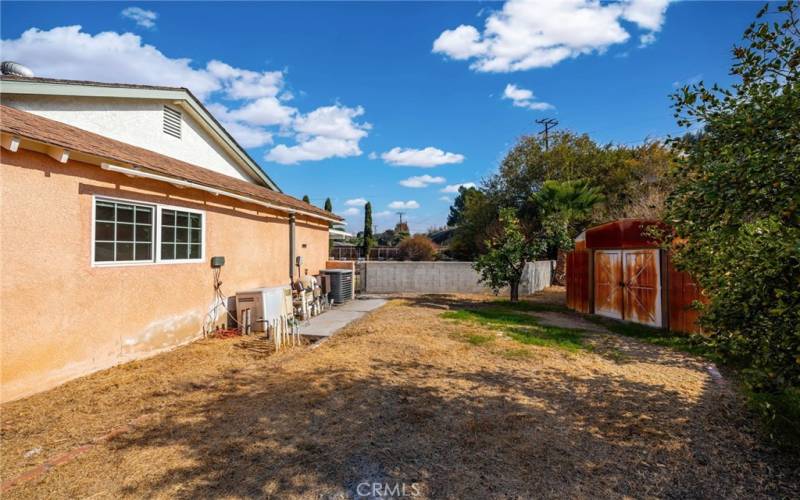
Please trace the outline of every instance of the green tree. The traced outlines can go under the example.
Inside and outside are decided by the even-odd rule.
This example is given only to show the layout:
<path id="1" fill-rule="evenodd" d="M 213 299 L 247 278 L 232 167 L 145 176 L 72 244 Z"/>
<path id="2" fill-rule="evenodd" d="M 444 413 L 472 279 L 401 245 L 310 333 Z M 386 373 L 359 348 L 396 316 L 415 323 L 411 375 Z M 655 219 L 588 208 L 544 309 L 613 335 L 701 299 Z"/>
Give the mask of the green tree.
<path id="1" fill-rule="evenodd" d="M 637 206 L 636 215 L 659 216 L 669 185 L 663 181 L 675 157 L 672 149 L 657 141 L 646 141 L 641 145 L 632 147 L 612 144 L 599 145 L 586 134 L 579 134 L 569 131 L 562 131 L 551 135 L 549 149 L 545 150 L 543 138 L 539 136 L 523 136 L 502 161 L 497 173 L 485 182 L 485 192 L 497 206 L 517 208 L 524 223 L 535 223 L 536 211 L 530 204 L 531 197 L 549 180 L 567 181 L 586 180 L 593 186 L 597 186 L 605 197 L 605 203 L 594 208 L 593 221 L 603 221 L 618 215 L 626 215 L 631 205 Z"/>
<path id="2" fill-rule="evenodd" d="M 749 365 L 750 382 L 759 390 L 778 392 L 787 387 L 800 385 L 800 160 L 800 54 L 797 4 L 790 2 L 778 8 L 779 18 L 774 23 L 762 18 L 771 14 L 766 7 L 758 13 L 758 20 L 744 32 L 745 45 L 733 48 L 734 62 L 730 72 L 737 82 L 729 89 L 702 83 L 682 88 L 672 96 L 677 122 L 684 127 L 701 127 L 700 133 L 673 141 L 684 152 L 671 179 L 676 186 L 667 204 L 667 221 L 675 228 L 675 262 L 690 273 L 703 289 L 708 301 L 703 307 L 702 326 L 725 355 Z"/>
<path id="3" fill-rule="evenodd" d="M 452 227 L 458 226 L 462 222 L 466 208 L 470 198 L 481 195 L 481 193 L 477 188 L 460 186 L 458 189 L 458 193 L 450 207 L 447 222 L 447 226 Z"/>
<path id="4" fill-rule="evenodd" d="M 362 243 L 362 247 L 365 259 L 369 259 L 370 250 L 374 245 L 372 214 L 371 202 L 367 202 L 364 206 L 364 226 Z"/>
<path id="5" fill-rule="evenodd" d="M 310 199 L 308 195 L 304 195 L 302 199 L 303 202 L 310 204 Z"/>
<path id="6" fill-rule="evenodd" d="M 555 279 L 556 283 L 564 284 L 566 263 L 565 252 L 573 248 L 575 236 L 586 228 L 591 218 L 594 207 L 603 202 L 605 198 L 600 192 L 600 188 L 589 184 L 586 180 L 561 181 L 553 180 L 547 180 L 542 185 L 539 191 L 532 195 L 531 201 L 537 212 L 541 228 L 542 237 L 546 243 L 548 255 L 557 257 Z"/>
<path id="7" fill-rule="evenodd" d="M 525 263 L 543 250 L 543 242 L 536 240 L 532 241 L 524 236 L 520 222 L 512 208 L 503 208 L 499 214 L 498 226 L 486 242 L 487 251 L 478 257 L 473 266 L 480 276 L 480 280 L 498 293 L 500 289 L 507 286 L 510 292 L 510 300 L 514 302 L 519 300 L 519 287 Z"/>
<path id="8" fill-rule="evenodd" d="M 476 260 L 477 256 L 486 250 L 485 245 L 490 229 L 496 225 L 497 217 L 497 208 L 484 193 L 476 188 L 468 188 L 460 187 L 459 193 L 450 209 L 450 214 L 448 218 L 448 225 L 455 227 L 448 251 L 450 257 L 457 260 L 468 261 Z"/>
<path id="9" fill-rule="evenodd" d="M 557 249 L 570 250 L 572 246 L 574 237 L 583 229 L 590 220 L 593 209 L 598 204 L 603 202 L 605 198 L 598 187 L 592 186 L 585 180 L 564 181 L 549 180 L 544 182 L 540 190 L 531 197 L 531 201 L 536 208 L 541 218 L 544 233 Z"/>
<path id="10" fill-rule="evenodd" d="M 328 212 L 333 212 L 333 209 L 331 200 L 328 196 L 328 198 L 326 198 L 324 205 L 324 210 Z"/>

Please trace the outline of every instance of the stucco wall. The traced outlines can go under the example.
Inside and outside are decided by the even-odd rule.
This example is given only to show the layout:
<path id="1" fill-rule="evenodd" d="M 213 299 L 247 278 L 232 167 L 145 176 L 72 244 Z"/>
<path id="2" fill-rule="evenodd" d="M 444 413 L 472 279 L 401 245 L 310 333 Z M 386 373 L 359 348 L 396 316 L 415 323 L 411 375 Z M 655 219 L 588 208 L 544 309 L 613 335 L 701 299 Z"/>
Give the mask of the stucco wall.
<path id="1" fill-rule="evenodd" d="M 472 262 L 425 262 L 367 261 L 360 264 L 366 277 L 364 285 L 366 293 L 487 293 L 492 291 L 479 283 L 479 276 L 472 266 Z M 549 286 L 551 278 L 552 261 L 541 261 L 526 264 L 519 292 L 523 294 L 533 293 Z"/>
<path id="2" fill-rule="evenodd" d="M 212 272 L 207 259 L 215 255 L 225 256 L 227 262 L 222 270 L 223 291 L 230 296 L 238 290 L 288 283 L 288 221 L 286 214 L 189 189 L 178 189 L 164 183 L 128 177 L 75 161 L 63 165 L 42 154 L 21 150 L 14 154 L 3 149 L 0 158 L 0 349 L 0 400 L 4 401 L 35 393 L 76 377 L 132 359 L 140 358 L 198 338 L 206 315 L 213 303 Z M 93 195 L 201 209 L 206 213 L 205 263 L 157 264 L 113 267 L 91 267 L 91 228 Z M 327 223 L 316 224 L 298 216 L 298 250 L 311 274 L 325 267 L 328 246 Z"/>
<path id="3" fill-rule="evenodd" d="M 253 181 L 190 115 L 183 111 L 182 138 L 177 138 L 163 132 L 163 106 L 168 101 L 157 101 L 93 97 L 2 94 L 3 104 L 20 109 L 108 137 L 141 147 L 224 174 L 241 179 Z"/>

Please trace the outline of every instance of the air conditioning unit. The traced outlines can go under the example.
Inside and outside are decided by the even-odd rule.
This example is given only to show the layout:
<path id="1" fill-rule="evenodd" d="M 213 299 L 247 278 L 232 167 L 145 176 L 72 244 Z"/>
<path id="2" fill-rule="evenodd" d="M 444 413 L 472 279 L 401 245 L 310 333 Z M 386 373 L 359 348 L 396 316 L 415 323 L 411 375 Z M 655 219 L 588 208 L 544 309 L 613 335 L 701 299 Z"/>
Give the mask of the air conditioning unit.
<path id="1" fill-rule="evenodd" d="M 353 291 L 353 273 L 351 270 L 337 269 L 327 269 L 325 270 L 321 270 L 320 273 L 330 277 L 330 283 L 331 287 L 330 291 L 335 304 L 340 304 L 345 302 L 351 300 Z"/>
<path id="2" fill-rule="evenodd" d="M 236 308 L 238 325 L 244 333 L 256 332 L 267 332 L 269 328 L 278 325 L 287 318 L 291 318 L 293 313 L 292 306 L 292 289 L 288 286 L 269 287 L 239 292 L 236 295 Z"/>

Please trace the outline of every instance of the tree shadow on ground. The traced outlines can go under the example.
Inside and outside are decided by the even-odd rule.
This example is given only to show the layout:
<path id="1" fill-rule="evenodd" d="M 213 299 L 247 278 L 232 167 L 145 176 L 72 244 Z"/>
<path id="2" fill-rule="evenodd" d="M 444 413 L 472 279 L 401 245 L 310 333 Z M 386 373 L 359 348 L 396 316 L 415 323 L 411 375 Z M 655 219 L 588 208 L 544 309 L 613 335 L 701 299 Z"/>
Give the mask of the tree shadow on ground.
<path id="1" fill-rule="evenodd" d="M 414 484 L 422 495 L 435 498 L 496 497 L 693 497 L 786 495 L 786 485 L 778 485 L 779 475 L 754 462 L 731 474 L 727 467 L 742 464 L 740 442 L 732 432 L 697 446 L 705 437 L 701 422 L 691 422 L 711 409 L 663 388 L 601 373 L 583 379 L 549 367 L 532 378 L 530 370 L 468 369 L 440 366 L 418 361 L 384 363 L 373 359 L 368 378 L 346 369 L 285 370 L 262 374 L 229 372 L 199 400 L 172 411 L 156 424 L 135 430 L 110 444 L 118 451 L 145 451 L 179 447 L 187 461 L 150 472 L 145 479 L 125 480 L 122 493 L 133 496 L 221 497 L 312 497 L 359 496 L 359 483 Z"/>

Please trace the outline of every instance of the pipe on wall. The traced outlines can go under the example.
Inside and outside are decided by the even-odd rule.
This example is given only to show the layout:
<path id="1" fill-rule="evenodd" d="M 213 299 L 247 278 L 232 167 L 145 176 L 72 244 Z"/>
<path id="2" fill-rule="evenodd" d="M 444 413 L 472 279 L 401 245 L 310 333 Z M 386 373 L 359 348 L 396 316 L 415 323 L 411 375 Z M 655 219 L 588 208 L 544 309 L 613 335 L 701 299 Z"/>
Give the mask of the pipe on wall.
<path id="1" fill-rule="evenodd" d="M 221 195 L 247 202 L 256 204 L 287 213 L 292 214 L 298 213 L 304 215 L 336 223 L 341 223 L 341 221 L 333 218 L 301 210 L 277 205 L 265 202 L 246 196 L 240 195 L 223 190 L 184 180 L 147 172 L 133 168 L 120 167 L 116 165 L 103 162 L 100 167 L 104 170 L 111 171 L 124 174 L 129 176 L 146 178 L 165 182 L 177 186 L 181 186 L 188 187 L 211 193 L 215 195 Z"/>
<path id="2" fill-rule="evenodd" d="M 294 283 L 294 269 L 296 257 L 295 243 L 296 223 L 296 217 L 294 214 L 290 214 L 289 219 L 289 272 L 290 282 Z"/>

